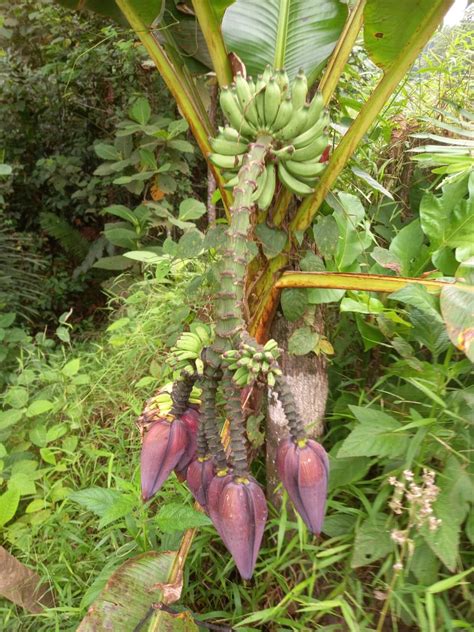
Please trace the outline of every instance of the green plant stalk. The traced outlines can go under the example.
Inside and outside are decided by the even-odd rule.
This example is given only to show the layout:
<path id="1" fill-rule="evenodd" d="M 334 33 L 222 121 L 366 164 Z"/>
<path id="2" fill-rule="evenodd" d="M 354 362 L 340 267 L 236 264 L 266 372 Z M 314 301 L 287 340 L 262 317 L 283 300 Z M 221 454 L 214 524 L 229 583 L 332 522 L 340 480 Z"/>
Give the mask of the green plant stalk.
<path id="1" fill-rule="evenodd" d="M 443 287 L 454 284 L 454 282 L 449 282 L 432 279 L 390 276 L 370 274 L 315 272 L 285 272 L 275 284 L 277 289 L 294 288 L 320 288 L 378 292 L 394 292 L 410 284 L 420 284 L 432 293 L 439 293 Z"/>
<path id="2" fill-rule="evenodd" d="M 287 38 L 289 13 L 290 5 L 290 0 L 280 0 L 278 23 L 278 27 L 275 46 L 274 63 L 273 65 L 275 69 L 284 69 Z"/>
<path id="3" fill-rule="evenodd" d="M 219 85 L 223 87 L 232 83 L 233 77 L 232 69 L 222 35 L 220 24 L 212 5 L 212 1 L 198 0 L 193 0 L 192 2 L 195 14 L 204 37 L 208 48 Z"/>
<path id="4" fill-rule="evenodd" d="M 209 137 L 211 130 L 209 123 L 204 120 L 200 108 L 196 105 L 185 79 L 179 68 L 174 65 L 154 35 L 142 20 L 133 5 L 132 0 L 116 0 L 117 4 L 132 28 L 140 39 L 143 45 L 152 59 L 181 111 L 187 121 L 201 151 L 206 158 L 212 150 L 209 143 Z M 210 168 L 214 174 L 226 212 L 230 205 L 231 197 L 229 192 L 225 187 L 225 182 L 219 170 L 209 163 Z"/>
<path id="5" fill-rule="evenodd" d="M 364 16 L 363 16 L 366 0 L 358 0 L 356 4 L 350 12 L 347 20 L 341 33 L 335 48 L 327 65 L 325 71 L 318 88 L 322 92 L 325 105 L 328 104 L 336 88 L 338 82 L 342 74 L 363 23 Z"/>
<path id="6" fill-rule="evenodd" d="M 256 186 L 257 178 L 264 169 L 265 158 L 271 143 L 272 137 L 264 135 L 257 138 L 256 142 L 251 144 L 238 175 L 238 182 L 234 190 L 234 203 L 231 209 L 231 221 L 227 234 L 221 268 L 219 272 L 220 282 L 220 289 L 216 296 L 216 333 L 215 340 L 208 352 L 208 361 L 217 368 L 220 364 L 220 356 L 226 351 L 234 348 L 239 335 L 245 328 L 243 313 L 244 287 L 246 269 L 248 262 L 248 235 L 250 228 L 250 214 L 253 203 L 251 198 Z"/>
<path id="7" fill-rule="evenodd" d="M 235 383 L 232 378 L 232 374 L 228 369 L 224 370 L 222 383 L 226 399 L 226 410 L 230 425 L 230 443 L 231 453 L 230 457 L 234 476 L 244 478 L 248 478 L 248 470 L 247 455 L 245 441 L 245 420 L 241 402 L 241 393 L 240 389 Z"/>
<path id="8" fill-rule="evenodd" d="M 335 149 L 314 193 L 303 201 L 290 225 L 291 232 L 298 230 L 302 231 L 308 228 L 330 189 L 356 149 L 358 144 L 370 127 L 393 91 L 412 65 L 419 54 L 452 4 L 454 0 L 443 0 L 427 14 L 424 20 L 382 78 L 369 99 L 361 109 L 356 119 Z"/>

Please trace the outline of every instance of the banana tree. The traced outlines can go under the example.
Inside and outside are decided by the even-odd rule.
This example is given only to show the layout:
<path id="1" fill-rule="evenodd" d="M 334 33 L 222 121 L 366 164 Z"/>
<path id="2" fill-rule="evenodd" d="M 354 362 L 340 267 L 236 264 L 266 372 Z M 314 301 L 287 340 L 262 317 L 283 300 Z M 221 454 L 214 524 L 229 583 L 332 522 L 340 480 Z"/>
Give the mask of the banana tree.
<path id="1" fill-rule="evenodd" d="M 284 272 L 298 257 L 300 242 L 354 151 L 451 6 L 454 0 L 366 0 L 344 3 L 337 0 L 201 1 L 189 3 L 136 0 L 103 1 L 63 0 L 69 7 L 97 9 L 128 23 L 149 54 L 168 87 L 215 176 L 229 230 L 222 246 L 221 287 L 216 299 L 216 336 L 199 359 L 200 340 L 184 336 L 181 349 L 201 370 L 202 399 L 200 427 L 195 431 L 187 420 L 194 415 L 188 401 L 196 375 L 185 373 L 173 392 L 170 411 L 148 412 L 143 452 L 144 497 L 149 498 L 172 470 L 186 471 L 189 486 L 210 517 L 244 578 L 251 577 L 267 514 L 263 492 L 249 473 L 245 446 L 243 400 L 249 400 L 249 387 L 266 384 L 277 392 L 288 425 L 290 438 L 281 443 L 276 461 L 279 475 L 297 510 L 314 533 L 320 533 L 328 471 L 325 450 L 308 435 L 296 401 L 280 366 L 278 345 L 267 338 L 283 289 L 306 287 L 390 292 L 415 282 L 437 292 L 445 286 L 438 280 L 360 274 Z M 366 53 L 381 70 L 380 81 L 327 161 L 328 117 L 326 112 L 362 27 Z M 196 87 L 195 73 L 213 70 L 220 86 L 220 105 L 228 125 L 215 131 Z M 229 424 L 224 429 L 229 443 L 221 444 L 216 421 L 216 392 L 219 385 L 225 391 Z M 171 586 L 177 581 L 192 538 L 188 532 L 166 579 Z M 196 441 L 197 459 L 188 459 L 191 442 Z M 248 249 L 249 233 L 259 245 L 256 252 Z M 306 484 L 300 483 L 304 463 L 308 464 Z M 163 453 L 163 444 L 172 447 Z"/>

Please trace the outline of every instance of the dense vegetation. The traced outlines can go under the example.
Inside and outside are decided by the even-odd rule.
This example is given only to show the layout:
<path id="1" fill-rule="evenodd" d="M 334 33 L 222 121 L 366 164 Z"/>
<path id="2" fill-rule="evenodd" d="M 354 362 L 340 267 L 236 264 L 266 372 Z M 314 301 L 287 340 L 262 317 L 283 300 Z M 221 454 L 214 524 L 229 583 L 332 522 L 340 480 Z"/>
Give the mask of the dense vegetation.
<path id="1" fill-rule="evenodd" d="M 195 509 L 187 488 L 171 477 L 148 506 L 140 499 L 140 438 L 134 423 L 150 395 L 177 376 L 167 356 L 183 330 L 214 322 L 211 300 L 217 281 L 212 266 L 225 214 L 208 230 L 208 172 L 186 123 L 147 56 L 126 27 L 93 15 L 69 12 L 47 0 L 3 3 L 1 71 L 0 202 L 0 521 L 3 547 L 50 582 L 57 604 L 34 616 L 5 599 L 0 602 L 3 630 L 74 630 L 117 566 L 141 552 L 176 550 L 186 529 L 198 527 L 185 567 L 181 600 L 172 609 L 192 611 L 198 620 L 242 630 L 468 630 L 473 601 L 467 583 L 472 560 L 474 484 L 469 472 L 473 396 L 470 359 L 450 342 L 437 297 L 419 285 L 409 285 L 392 294 L 324 289 L 284 289 L 279 310 L 295 326 L 288 345 L 290 354 L 324 359 L 329 385 L 323 440 L 331 462 L 327 515 L 321 539 L 312 538 L 284 495 L 282 508 L 271 507 L 253 581 L 244 583 L 207 517 Z M 468 109 L 473 22 L 468 17 L 457 27 L 439 30 L 362 141 L 300 246 L 300 271 L 362 272 L 397 276 L 471 276 L 474 191 L 472 155 L 451 161 L 434 149 L 412 152 L 449 138 L 456 156 L 456 139 L 472 136 L 472 113 Z M 381 74 L 360 45 L 355 46 L 330 108 L 334 135 L 338 139 L 353 121 Z M 253 474 L 264 482 L 264 415 L 251 417 L 247 428 L 254 455 Z M 259 235 L 261 249 L 271 256 L 278 233 Z"/>

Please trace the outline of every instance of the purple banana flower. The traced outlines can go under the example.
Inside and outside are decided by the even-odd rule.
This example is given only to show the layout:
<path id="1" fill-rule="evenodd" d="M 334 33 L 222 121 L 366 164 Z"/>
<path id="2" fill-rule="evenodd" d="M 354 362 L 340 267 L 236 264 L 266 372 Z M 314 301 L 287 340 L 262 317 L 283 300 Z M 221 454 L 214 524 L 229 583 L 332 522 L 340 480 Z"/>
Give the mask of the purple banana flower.
<path id="1" fill-rule="evenodd" d="M 262 490 L 253 477 L 246 479 L 238 478 L 231 475 L 222 477 L 215 476 L 209 488 L 208 503 L 209 514 L 226 547 L 230 552 L 243 579 L 251 579 L 262 540 L 267 514 L 266 500 Z"/>
<path id="2" fill-rule="evenodd" d="M 149 428 L 144 437 L 141 454 L 141 484 L 143 501 L 149 500 L 161 487 L 171 472 L 178 464 L 186 451 L 189 441 L 188 431 L 185 423 L 180 417 L 170 421 L 163 419 L 159 419 Z"/>
<path id="3" fill-rule="evenodd" d="M 310 530 L 314 533 L 320 535 L 324 518 L 329 474 L 329 462 L 327 454 L 323 447 L 312 439 L 307 440 L 299 445 L 290 439 L 286 439 L 279 445 L 277 455 L 277 467 L 280 478 L 296 509 Z"/>
<path id="4" fill-rule="evenodd" d="M 195 459 L 197 446 L 197 433 L 199 422 L 199 412 L 193 408 L 188 408 L 180 418 L 184 422 L 188 436 L 188 442 L 184 453 L 177 465 L 175 469 L 178 476 L 183 480 L 185 480 L 188 467 L 193 460 Z"/>
<path id="5" fill-rule="evenodd" d="M 187 469 L 187 482 L 190 490 L 197 502 L 207 511 L 209 486 L 215 475 L 215 467 L 212 458 L 208 457 L 209 458 L 197 458 L 190 463 Z"/>

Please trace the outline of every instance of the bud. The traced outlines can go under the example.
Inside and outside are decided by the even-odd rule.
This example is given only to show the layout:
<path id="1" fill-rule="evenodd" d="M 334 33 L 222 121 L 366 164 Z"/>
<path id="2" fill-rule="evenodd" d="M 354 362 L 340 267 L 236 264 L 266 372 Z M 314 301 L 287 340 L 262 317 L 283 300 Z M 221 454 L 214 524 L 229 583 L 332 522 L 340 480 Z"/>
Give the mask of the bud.
<path id="1" fill-rule="evenodd" d="M 151 498 L 161 487 L 171 472 L 177 465 L 185 452 L 189 441 L 186 425 L 179 417 L 170 422 L 165 419 L 159 419 L 149 428 L 144 437 L 141 454 L 141 479 L 142 497 L 145 501 Z"/>
<path id="2" fill-rule="evenodd" d="M 186 478 L 186 474 L 189 464 L 195 459 L 197 446 L 197 433 L 199 422 L 199 413 L 195 409 L 190 407 L 181 415 L 180 419 L 184 422 L 188 437 L 188 443 L 184 453 L 177 465 L 175 469 L 179 478 L 183 480 Z"/>
<path id="3" fill-rule="evenodd" d="M 280 478 L 296 509 L 310 530 L 314 533 L 319 535 L 323 524 L 329 474 L 329 462 L 327 454 L 323 447 L 312 439 L 296 443 L 289 439 L 285 439 L 279 446 L 277 454 L 277 467 Z"/>
<path id="4" fill-rule="evenodd" d="M 253 573 L 262 538 L 267 517 L 267 507 L 264 493 L 253 477 L 244 479 L 228 475 L 223 477 L 214 477 L 209 488 L 208 503 L 209 514 L 226 547 L 231 554 L 243 579 L 250 579 Z"/>
<path id="5" fill-rule="evenodd" d="M 188 466 L 186 475 L 188 486 L 196 501 L 206 510 L 208 506 L 208 493 L 210 484 L 214 477 L 215 473 L 215 467 L 212 458 L 209 457 L 204 459 L 200 458 L 193 460 Z"/>

